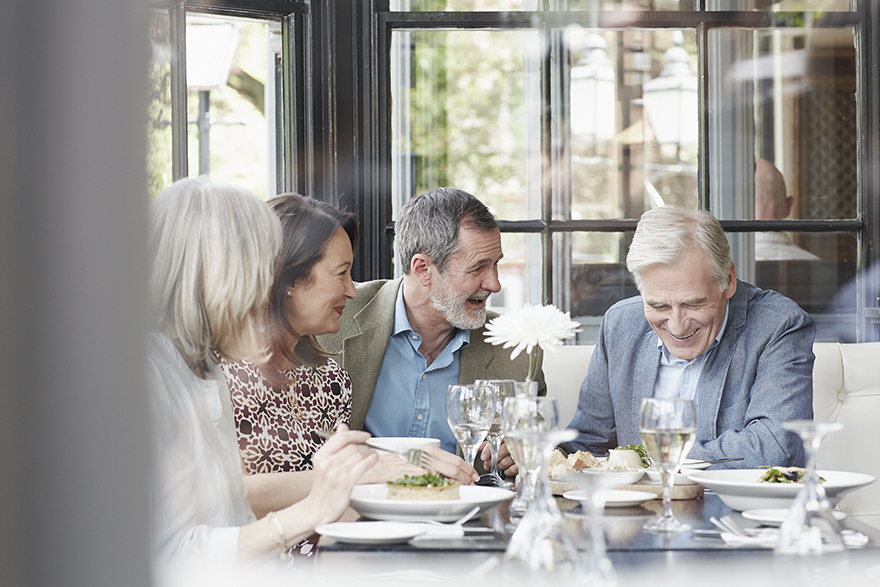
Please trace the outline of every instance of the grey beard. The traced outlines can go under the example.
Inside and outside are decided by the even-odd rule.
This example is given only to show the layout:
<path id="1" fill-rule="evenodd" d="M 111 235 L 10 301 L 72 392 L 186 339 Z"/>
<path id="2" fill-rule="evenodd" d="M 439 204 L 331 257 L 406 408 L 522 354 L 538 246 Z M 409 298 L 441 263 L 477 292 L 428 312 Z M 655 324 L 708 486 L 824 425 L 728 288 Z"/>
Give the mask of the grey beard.
<path id="1" fill-rule="evenodd" d="M 486 307 L 470 311 L 466 307 L 466 301 L 470 296 L 460 296 L 451 291 L 448 282 L 444 279 L 437 291 L 432 291 L 429 296 L 435 308 L 442 313 L 449 324 L 456 328 L 470 330 L 482 327 L 486 321 Z"/>

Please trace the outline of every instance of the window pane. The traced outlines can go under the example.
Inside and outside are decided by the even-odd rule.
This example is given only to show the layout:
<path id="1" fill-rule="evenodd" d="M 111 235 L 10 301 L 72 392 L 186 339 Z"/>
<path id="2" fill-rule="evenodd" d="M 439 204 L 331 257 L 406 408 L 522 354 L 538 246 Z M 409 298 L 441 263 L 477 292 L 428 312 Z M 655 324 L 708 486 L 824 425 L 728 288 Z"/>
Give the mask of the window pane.
<path id="1" fill-rule="evenodd" d="M 709 162 L 710 188 L 713 212 L 723 219 L 843 219 L 857 217 L 858 169 L 858 123 L 856 95 L 856 60 L 853 29 L 822 30 L 801 28 L 797 29 L 749 31 L 737 30 L 714 30 L 709 33 L 710 93 L 710 138 L 713 149 Z M 756 195 L 754 199 L 740 197 L 737 205 L 731 205 L 738 193 Z M 757 166 L 751 160 L 753 152 Z"/>
<path id="2" fill-rule="evenodd" d="M 844 12 L 852 10 L 850 6 L 850 0 L 776 0 L 772 1 L 762 0 L 708 0 L 707 5 L 707 10 L 745 10 L 766 11 L 779 13 L 786 12 L 799 12 L 807 14 L 793 14 L 792 18 L 811 20 L 821 16 L 823 11 L 833 11 Z"/>
<path id="3" fill-rule="evenodd" d="M 273 91 L 267 91 L 269 41 L 269 29 L 265 23 L 258 21 L 187 15 L 187 30 L 188 126 L 189 176 L 208 175 L 215 181 L 231 183 L 245 188 L 264 198 L 275 193 L 275 185 L 270 168 L 268 123 L 274 124 Z M 270 112 L 266 117 L 267 95 Z"/>
<path id="4" fill-rule="evenodd" d="M 698 202 L 697 180 L 698 132 L 696 57 L 696 39 L 694 30 L 593 31 L 574 28 L 564 31 L 565 45 L 570 51 L 569 113 L 563 117 L 569 119 L 571 200 L 560 199 L 554 213 L 555 218 L 588 219 L 637 218 L 647 209 L 663 205 L 674 205 L 696 209 Z"/>
<path id="5" fill-rule="evenodd" d="M 776 255 L 776 260 L 756 260 L 754 284 L 765 289 L 773 289 L 794 300 L 805 310 L 813 315 L 817 325 L 816 341 L 836 341 L 855 342 L 856 326 L 856 300 L 855 291 L 857 237 L 851 234 L 783 233 L 774 233 L 775 240 L 799 244 L 806 250 L 818 253 L 814 260 L 806 260 L 800 254 L 788 256 Z M 756 233 L 755 238 L 757 250 L 760 235 Z"/>
<path id="6" fill-rule="evenodd" d="M 400 204 L 412 196 L 440 186 L 454 186 L 474 194 L 490 207 L 499 219 L 514 220 L 540 217 L 540 178 L 539 135 L 540 91 L 537 60 L 537 33 L 533 31 L 397 31 L 392 34 L 392 138 L 395 214 Z"/>
<path id="7" fill-rule="evenodd" d="M 541 248 L 540 235 L 521 233 L 502 233 L 502 245 L 504 257 L 499 264 L 499 280 L 502 286 L 502 291 L 489 297 L 488 307 L 500 313 L 520 307 L 523 303 L 541 304 Z"/>
<path id="8" fill-rule="evenodd" d="M 532 11 L 540 9 L 543 0 L 391 0 L 391 11 Z M 549 2 L 549 9 L 561 11 L 565 10 L 578 11 L 603 10 L 626 11 L 668 11 L 687 10 L 691 9 L 687 3 L 683 3 L 679 0 L 557 0 Z"/>
<path id="9" fill-rule="evenodd" d="M 601 317 L 608 308 L 618 301 L 637 294 L 625 265 L 625 248 L 631 238 L 632 233 L 574 233 L 569 235 L 555 235 L 554 239 L 556 246 L 570 243 L 571 263 L 567 278 L 562 281 L 568 284 L 568 292 L 559 292 L 560 296 L 559 305 L 571 312 L 572 317 Z M 568 303 L 563 299 L 568 296 Z"/>
<path id="10" fill-rule="evenodd" d="M 167 10 L 152 12 L 149 30 L 151 49 L 151 58 L 149 66 L 149 94 L 147 120 L 147 154 L 148 192 L 151 198 L 155 196 L 172 183 L 173 179 L 172 164 L 171 97 L 170 38 L 170 20 Z"/>
<path id="11" fill-rule="evenodd" d="M 391 0 L 390 10 L 395 11 L 526 11 L 536 10 L 539 0 Z"/>

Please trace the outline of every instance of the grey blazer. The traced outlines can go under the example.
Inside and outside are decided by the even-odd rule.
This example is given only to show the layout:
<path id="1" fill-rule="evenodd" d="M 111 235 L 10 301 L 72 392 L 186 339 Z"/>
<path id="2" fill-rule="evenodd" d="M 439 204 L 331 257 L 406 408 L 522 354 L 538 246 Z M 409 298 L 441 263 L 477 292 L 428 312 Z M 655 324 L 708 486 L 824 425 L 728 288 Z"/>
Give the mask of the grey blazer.
<path id="1" fill-rule="evenodd" d="M 700 459 L 744 457 L 744 461 L 714 466 L 718 468 L 756 468 L 762 466 L 794 466 L 803 464 L 803 446 L 796 435 L 780 428 L 784 421 L 798 419 L 812 419 L 812 374 L 815 327 L 812 318 L 795 303 L 782 295 L 739 281 L 736 292 L 730 300 L 727 326 L 718 346 L 713 350 L 704 367 L 698 389 L 697 440 L 688 457 Z M 569 426 L 581 433 L 570 445 L 574 450 L 587 450 L 601 454 L 619 445 L 640 443 L 638 416 L 641 399 L 652 396 L 658 372 L 660 355 L 656 335 L 644 317 L 642 298 L 638 296 L 616 303 L 604 316 L 597 345 L 580 391 L 577 410 Z"/>
<path id="2" fill-rule="evenodd" d="M 340 322 L 340 332 L 317 337 L 324 350 L 339 355 L 334 358 L 348 371 L 352 381 L 352 411 L 351 428 L 362 430 L 393 328 L 395 304 L 402 277 L 392 281 L 380 280 L 356 284 L 358 297 L 348 302 Z M 478 379 L 507 379 L 524 380 L 528 372 L 528 358 L 523 352 L 515 361 L 510 360 L 511 349 L 506 349 L 486 343 L 483 336 L 484 328 L 471 331 L 469 346 L 462 348 L 459 381 L 466 384 Z M 540 369 L 537 377 L 540 396 L 547 392 L 543 374 Z M 539 368 L 543 357 L 539 349 L 538 360 Z M 489 319 L 495 317 L 497 313 L 489 312 Z"/>

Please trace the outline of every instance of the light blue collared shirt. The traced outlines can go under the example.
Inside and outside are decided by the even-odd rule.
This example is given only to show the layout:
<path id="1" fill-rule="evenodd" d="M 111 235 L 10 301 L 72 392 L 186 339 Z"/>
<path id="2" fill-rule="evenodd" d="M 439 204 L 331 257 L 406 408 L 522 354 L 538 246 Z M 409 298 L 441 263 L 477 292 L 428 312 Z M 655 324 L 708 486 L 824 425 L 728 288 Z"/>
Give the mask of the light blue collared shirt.
<path id="1" fill-rule="evenodd" d="M 426 358 L 418 351 L 423 338 L 413 331 L 407 317 L 403 297 L 403 285 L 398 289 L 392 333 L 363 428 L 375 437 L 417 437 L 440 438 L 443 450 L 456 454 L 456 440 L 447 422 L 445 403 L 448 386 L 459 383 L 460 363 L 460 350 L 469 344 L 470 331 L 458 329 L 452 339 L 429 367 Z"/>
<path id="2" fill-rule="evenodd" d="M 654 391 L 654 397 L 665 398 L 686 398 L 698 403 L 698 387 L 703 368 L 710 353 L 717 347 L 726 328 L 729 310 L 729 303 L 728 301 L 723 324 L 710 348 L 699 356 L 689 361 L 677 358 L 668 351 L 658 336 L 657 341 L 658 347 L 661 351 L 660 364 Z"/>

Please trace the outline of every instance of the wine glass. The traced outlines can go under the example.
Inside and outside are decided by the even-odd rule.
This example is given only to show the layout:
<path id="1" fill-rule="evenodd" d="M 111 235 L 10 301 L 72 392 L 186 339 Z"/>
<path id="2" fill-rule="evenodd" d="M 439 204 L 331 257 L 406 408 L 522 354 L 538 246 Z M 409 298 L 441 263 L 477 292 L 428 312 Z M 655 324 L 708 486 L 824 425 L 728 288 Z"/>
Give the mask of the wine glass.
<path id="1" fill-rule="evenodd" d="M 479 447 L 488 433 L 495 415 L 495 395 L 494 390 L 491 386 L 479 384 L 471 385 L 449 385 L 446 400 L 447 421 L 461 448 L 463 456 L 468 464 L 473 464 L 476 458 Z"/>
<path id="2" fill-rule="evenodd" d="M 832 507 L 820 482 L 816 467 L 816 453 L 826 434 L 843 429 L 843 424 L 839 422 L 817 422 L 809 420 L 783 422 L 782 427 L 799 435 L 803 442 L 806 461 L 806 469 L 803 480 L 805 484 L 796 497 L 780 529 L 780 538 L 775 550 L 779 554 L 805 556 L 843 551 L 845 548 L 839 524 L 832 515 Z"/>
<path id="3" fill-rule="evenodd" d="M 639 423 L 641 440 L 653 462 L 660 471 L 663 488 L 663 511 L 657 518 L 645 524 L 644 529 L 649 532 L 660 533 L 676 533 L 690 530 L 689 526 L 678 521 L 672 514 L 671 499 L 675 475 L 680 469 L 681 463 L 695 442 L 696 424 L 696 414 L 694 402 L 690 399 L 676 398 L 643 398 L 640 406 Z"/>
<path id="4" fill-rule="evenodd" d="M 577 549 L 563 525 L 563 517 L 553 497 L 545 464 L 559 443 L 574 439 L 578 435 L 575 430 L 559 428 L 559 408 L 555 398 L 545 397 L 534 400 L 523 397 L 505 399 L 502 415 L 502 426 L 508 448 L 521 471 L 528 471 L 528 476 L 531 480 L 532 494 L 525 513 L 510 539 L 504 560 L 517 562 L 531 571 L 554 571 L 569 567 L 577 558 Z"/>
<path id="5" fill-rule="evenodd" d="M 516 393 L 516 381 L 509 380 L 477 380 L 475 384 L 489 385 L 495 389 L 495 400 L 496 416 L 493 421 L 486 438 L 490 448 L 492 457 L 492 464 L 490 472 L 481 476 L 478 484 L 498 487 L 506 489 L 513 489 L 513 483 L 503 480 L 498 469 L 498 453 L 503 436 L 501 432 L 500 417 L 504 400 L 508 397 L 514 397 Z"/>

